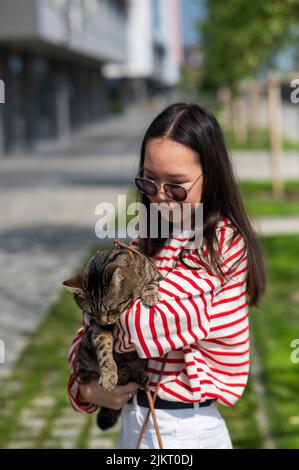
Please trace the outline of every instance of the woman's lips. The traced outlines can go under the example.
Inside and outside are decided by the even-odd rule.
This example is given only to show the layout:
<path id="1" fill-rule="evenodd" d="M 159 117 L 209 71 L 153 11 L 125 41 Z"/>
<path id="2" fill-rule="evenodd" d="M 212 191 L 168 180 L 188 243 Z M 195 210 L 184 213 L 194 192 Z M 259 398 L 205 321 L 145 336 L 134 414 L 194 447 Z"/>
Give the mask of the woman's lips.
<path id="1" fill-rule="evenodd" d="M 173 204 L 160 203 L 158 207 L 159 207 L 159 210 L 170 211 L 171 211 L 175 210 L 176 206 Z M 181 209 L 179 208 L 181 207 L 177 206 L 178 209 Z"/>

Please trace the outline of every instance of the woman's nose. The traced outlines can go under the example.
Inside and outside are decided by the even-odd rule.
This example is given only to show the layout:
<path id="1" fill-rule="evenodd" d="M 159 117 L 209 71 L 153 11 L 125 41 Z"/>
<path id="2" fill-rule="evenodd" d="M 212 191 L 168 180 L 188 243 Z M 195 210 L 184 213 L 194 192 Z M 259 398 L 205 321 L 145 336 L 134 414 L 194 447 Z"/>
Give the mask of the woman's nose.
<path id="1" fill-rule="evenodd" d="M 163 184 L 162 184 L 159 189 L 155 196 L 156 201 L 159 202 L 169 201 L 170 200 L 166 193 L 165 192 L 163 188 Z"/>
<path id="2" fill-rule="evenodd" d="M 169 199 L 167 195 L 163 192 L 163 189 L 162 192 L 157 193 L 156 197 L 159 202 L 161 202 L 168 201 Z"/>

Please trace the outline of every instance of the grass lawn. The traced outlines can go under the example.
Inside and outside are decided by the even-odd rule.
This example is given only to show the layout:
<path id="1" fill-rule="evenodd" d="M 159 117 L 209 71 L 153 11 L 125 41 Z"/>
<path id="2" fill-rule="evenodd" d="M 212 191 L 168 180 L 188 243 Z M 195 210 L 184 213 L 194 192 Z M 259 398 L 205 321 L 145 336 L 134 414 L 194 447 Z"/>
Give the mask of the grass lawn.
<path id="1" fill-rule="evenodd" d="M 30 337 L 29 345 L 25 349 L 16 363 L 11 374 L 5 385 L 1 384 L 0 395 L 0 402 L 1 410 L 5 410 L 5 414 L 1 412 L 0 429 L 0 448 L 5 448 L 10 440 L 16 441 L 16 436 L 23 436 L 24 432 L 19 420 L 23 409 L 30 409 L 32 401 L 35 397 L 47 396 L 54 399 L 54 404 L 43 417 L 45 423 L 38 437 L 34 441 L 34 448 L 43 448 L 49 439 L 55 419 L 61 416 L 62 412 L 66 407 L 70 407 L 66 391 L 69 369 L 67 361 L 67 356 L 72 340 L 81 324 L 81 311 L 75 305 L 72 295 L 62 288 L 61 293 L 57 301 L 50 307 L 44 320 L 39 327 Z M 81 430 L 78 429 L 78 433 L 75 446 L 82 449 L 86 446 L 88 435 L 97 413 L 90 415 L 82 415 L 83 420 Z M 10 385 L 20 381 L 18 389 L 12 391 Z M 116 439 L 115 433 L 106 432 L 105 437 Z M 95 247 L 91 253 L 99 248 Z M 74 411 L 74 415 L 81 414 Z"/>
<path id="2" fill-rule="evenodd" d="M 276 201 L 272 199 L 271 182 L 267 181 L 241 181 L 240 186 L 242 195 L 247 208 L 250 215 L 254 217 L 271 217 L 288 215 L 291 216 L 299 216 L 299 181 L 285 181 L 285 199 L 281 201 Z"/>
<path id="3" fill-rule="evenodd" d="M 290 359 L 291 350 L 290 343 L 295 338 L 299 338 L 299 323 L 298 318 L 299 304 L 292 300 L 292 295 L 299 291 L 299 235 L 291 236 L 269 237 L 262 240 L 266 252 L 269 277 L 268 291 L 259 310 L 251 309 L 251 333 L 255 338 L 263 367 L 263 376 L 267 392 L 269 414 L 273 433 L 278 448 L 299 448 L 299 364 L 293 364 Z M 34 448 L 41 448 L 47 445 L 55 420 L 66 407 L 70 407 L 66 393 L 66 385 L 69 374 L 67 355 L 72 340 L 80 324 L 80 311 L 75 306 L 71 295 L 62 289 L 59 299 L 50 307 L 46 317 L 38 329 L 31 335 L 28 347 L 24 351 L 15 365 L 11 376 L 2 386 L 0 392 L 0 401 L 2 412 L 0 424 L 0 448 L 5 448 L 10 439 L 15 439 L 20 433 L 19 417 L 23 410 L 28 407 L 34 397 L 46 395 L 54 398 L 54 403 L 46 416 L 44 425 L 34 443 Z M 243 396 L 233 408 L 218 406 L 230 431 L 235 448 L 262 448 L 262 441 L 255 418 L 256 408 L 256 398 L 252 391 L 251 378 Z M 95 414 L 87 417 L 76 438 L 76 447 L 82 448 L 88 447 L 88 436 L 95 419 Z M 105 432 L 105 436 L 111 436 L 115 444 L 119 433 L 112 430 L 110 434 Z M 20 385 L 14 392 L 8 385 L 17 380 Z"/>
<path id="4" fill-rule="evenodd" d="M 299 235 L 282 236 L 268 237 L 262 241 L 267 255 L 269 283 L 268 292 L 263 302 L 261 310 L 252 313 L 252 323 L 257 344 L 263 367 L 264 379 L 266 386 L 268 401 L 268 410 L 271 421 L 273 434 L 279 448 L 299 448 L 299 364 L 291 362 L 291 354 L 294 350 L 291 346 L 292 340 L 299 338 Z"/>
<path id="5" fill-rule="evenodd" d="M 269 130 L 265 128 L 261 128 L 256 136 L 256 140 L 254 140 L 252 135 L 249 131 L 247 137 L 243 142 L 237 142 L 234 135 L 232 131 L 226 130 L 224 134 L 227 147 L 231 150 L 270 150 Z M 293 140 L 288 137 L 283 136 L 282 142 L 282 146 L 284 151 L 291 150 L 299 150 L 299 142 Z"/>
<path id="6" fill-rule="evenodd" d="M 278 448 L 299 448 L 299 365 L 291 362 L 290 355 L 293 350 L 290 345 L 293 339 L 299 338 L 299 297 L 296 303 L 292 296 L 299 293 L 299 263 L 293 261 L 299 259 L 299 235 L 266 237 L 262 241 L 267 258 L 268 282 L 268 288 L 260 309 L 252 309 L 250 318 L 251 332 L 255 339 L 258 353 L 261 359 L 263 375 L 267 396 L 268 412 L 273 436 Z M 223 415 L 226 419 L 235 444 L 239 447 L 253 443 L 256 438 L 254 433 L 252 420 L 247 421 L 250 410 L 249 403 L 254 400 L 250 390 L 250 378 L 249 386 L 240 401 L 233 409 L 221 407 Z M 240 428 L 238 422 L 241 418 Z"/>

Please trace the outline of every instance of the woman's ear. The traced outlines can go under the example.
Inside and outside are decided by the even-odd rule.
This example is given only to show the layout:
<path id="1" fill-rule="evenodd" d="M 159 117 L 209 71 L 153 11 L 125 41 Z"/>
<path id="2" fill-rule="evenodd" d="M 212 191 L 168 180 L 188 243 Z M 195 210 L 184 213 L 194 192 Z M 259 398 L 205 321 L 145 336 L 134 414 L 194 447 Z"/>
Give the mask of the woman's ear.
<path id="1" fill-rule="evenodd" d="M 78 294 L 83 294 L 83 277 L 82 273 L 79 274 L 67 280 L 62 283 L 66 288 L 68 290 L 73 293 Z"/>

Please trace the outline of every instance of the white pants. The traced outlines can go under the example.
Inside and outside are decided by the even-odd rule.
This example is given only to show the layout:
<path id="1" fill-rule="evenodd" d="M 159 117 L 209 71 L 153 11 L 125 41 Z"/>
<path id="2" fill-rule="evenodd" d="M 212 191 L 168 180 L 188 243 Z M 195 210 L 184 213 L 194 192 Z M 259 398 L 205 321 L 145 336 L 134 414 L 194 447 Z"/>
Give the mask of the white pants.
<path id="1" fill-rule="evenodd" d="M 233 448 L 230 436 L 224 420 L 218 410 L 216 402 L 213 402 L 210 406 L 180 409 L 155 409 L 156 416 L 164 449 L 231 449 Z M 137 402 L 137 394 L 134 394 L 132 402 L 125 405 L 122 410 L 121 417 L 121 429 L 119 438 L 116 449 L 136 449 L 138 439 L 145 419 L 148 412 L 148 408 L 139 406 Z M 152 416 L 150 415 L 146 429 L 143 436 L 140 449 L 159 449 L 159 445 L 153 423 Z"/>

